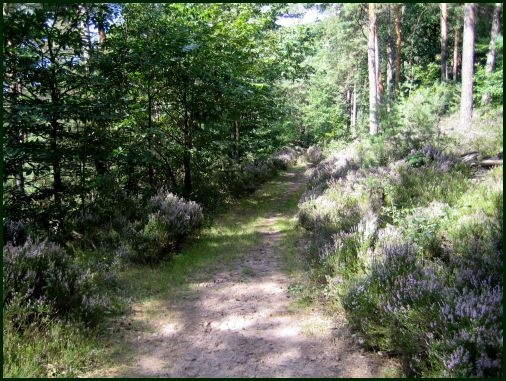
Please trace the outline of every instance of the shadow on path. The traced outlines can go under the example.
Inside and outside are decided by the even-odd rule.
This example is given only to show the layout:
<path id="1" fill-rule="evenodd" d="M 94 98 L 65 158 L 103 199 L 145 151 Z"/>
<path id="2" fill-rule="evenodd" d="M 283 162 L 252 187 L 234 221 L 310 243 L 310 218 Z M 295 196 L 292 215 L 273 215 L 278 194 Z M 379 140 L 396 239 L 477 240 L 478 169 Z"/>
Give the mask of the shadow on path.
<path id="1" fill-rule="evenodd" d="M 315 310 L 311 311 L 294 308 L 290 300 L 288 289 L 291 280 L 282 270 L 281 245 L 288 237 L 287 232 L 278 226 L 294 217 L 296 210 L 286 207 L 287 198 L 299 195 L 305 180 L 302 168 L 289 170 L 278 179 L 278 191 L 269 194 L 273 208 L 260 214 L 255 233 L 260 234 L 260 241 L 231 263 L 226 263 L 198 276 L 198 281 L 192 284 L 189 290 L 181 291 L 175 299 L 159 301 L 156 307 L 159 311 L 154 318 L 136 311 L 137 331 L 124 336 L 131 354 L 128 362 L 105 374 L 109 376 L 213 377 L 370 377 L 379 374 L 380 360 L 371 354 L 364 354 L 346 337 L 350 334 L 345 326 L 338 327 L 330 318 Z M 261 188 L 255 197 L 262 197 Z"/>

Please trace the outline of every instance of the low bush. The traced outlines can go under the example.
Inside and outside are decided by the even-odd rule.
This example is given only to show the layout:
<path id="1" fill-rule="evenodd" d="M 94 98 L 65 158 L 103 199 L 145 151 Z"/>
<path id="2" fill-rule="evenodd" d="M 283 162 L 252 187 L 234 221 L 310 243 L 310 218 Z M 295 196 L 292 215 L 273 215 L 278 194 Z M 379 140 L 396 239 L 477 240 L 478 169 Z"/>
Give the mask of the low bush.
<path id="1" fill-rule="evenodd" d="M 60 246 L 47 241 L 33 241 L 29 238 L 23 245 L 17 246 L 10 244 L 5 245 L 3 257 L 4 264 L 3 279 L 3 306 L 17 305 L 19 313 L 15 317 L 15 322 L 21 324 L 32 319 L 41 312 L 63 316 L 75 314 L 88 319 L 96 316 L 97 312 L 104 308 L 107 302 L 94 287 L 92 280 L 92 274 L 87 270 L 78 266 Z"/>
<path id="2" fill-rule="evenodd" d="M 270 157 L 275 167 L 280 170 L 287 170 L 288 166 L 294 163 L 297 158 L 298 154 L 294 148 L 290 147 L 286 147 L 274 153 Z"/>
<path id="3" fill-rule="evenodd" d="M 230 164 L 228 169 L 220 174 L 220 183 L 224 185 L 230 194 L 234 197 L 238 197 L 252 193 L 264 182 L 274 177 L 279 170 L 285 170 L 295 162 L 301 151 L 299 147 L 288 147 L 274 153 L 268 157 L 263 159 L 257 159 L 239 164 Z"/>
<path id="4" fill-rule="evenodd" d="M 308 160 L 311 164 L 315 165 L 322 161 L 324 157 L 322 148 L 318 146 L 314 145 L 308 148 L 306 152 L 306 156 Z"/>
<path id="5" fill-rule="evenodd" d="M 134 247 L 133 251 L 125 249 L 122 256 L 124 256 L 135 262 L 146 263 L 157 261 L 165 254 L 178 250 L 185 239 L 189 236 L 197 231 L 202 225 L 204 221 L 202 207 L 193 201 L 186 201 L 161 188 L 148 202 L 148 207 L 150 212 L 147 223 L 143 226 L 142 230 L 136 232 L 131 242 Z"/>
<path id="6" fill-rule="evenodd" d="M 363 140 L 331 154 L 313 169 L 308 189 L 299 202 L 299 222 L 309 234 L 308 252 L 314 267 L 312 278 L 329 304 L 345 310 L 350 321 L 365 337 L 369 346 L 400 356 L 404 361 L 407 375 L 430 376 L 498 376 L 502 375 L 502 300 L 503 202 L 502 167 L 491 169 L 485 177 L 473 178 L 473 169 L 461 163 L 454 152 L 442 149 L 431 130 L 427 142 L 416 136 L 416 144 L 411 141 L 397 143 L 394 133 Z M 432 117 L 423 123 L 431 124 Z"/>
<path id="7" fill-rule="evenodd" d="M 398 354 L 402 354 L 412 371 L 419 369 L 423 362 L 427 360 L 427 344 L 438 316 L 438 311 L 443 287 L 438 274 L 440 270 L 434 265 L 424 265 L 416 251 L 411 245 L 404 243 L 395 243 L 385 246 L 381 251 L 381 256 L 374 261 L 370 273 L 363 278 L 354 281 L 343 299 L 343 304 L 348 314 L 350 322 L 361 330 L 366 335 L 369 345 Z"/>
<path id="8" fill-rule="evenodd" d="M 399 181 L 391 181 L 385 188 L 385 203 L 390 207 L 401 209 L 412 208 L 420 206 L 426 206 L 435 199 L 453 205 L 469 186 L 468 173 L 465 167 L 460 170 L 460 168 L 449 172 L 444 172 L 432 166 L 427 166 L 416 168 L 403 166 L 399 168 Z"/>
<path id="9" fill-rule="evenodd" d="M 15 246 L 21 245 L 26 241 L 27 237 L 25 224 L 20 221 L 15 221 L 8 219 L 3 219 L 3 245 L 10 243 Z"/>

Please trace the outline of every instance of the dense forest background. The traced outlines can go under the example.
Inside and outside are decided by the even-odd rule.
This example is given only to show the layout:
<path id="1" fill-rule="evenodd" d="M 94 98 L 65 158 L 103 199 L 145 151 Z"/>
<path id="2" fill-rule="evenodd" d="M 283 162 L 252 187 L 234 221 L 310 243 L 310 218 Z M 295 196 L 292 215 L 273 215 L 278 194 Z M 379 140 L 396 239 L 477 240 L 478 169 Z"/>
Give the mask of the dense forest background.
<path id="1" fill-rule="evenodd" d="M 324 278 L 344 277 L 346 286 L 334 288 L 329 298 L 341 298 L 352 323 L 368 334 L 371 346 L 405 356 L 410 375 L 502 375 L 502 129 L 503 75 L 502 4 L 361 4 L 321 3 L 316 4 L 116 3 L 34 4 L 3 3 L 3 163 L 4 327 L 22 343 L 24 328 L 49 316 L 91 325 L 118 309 L 106 294 L 114 272 L 126 264 L 155 265 L 186 245 L 236 198 L 249 194 L 292 163 L 303 152 L 316 169 L 300 204 L 300 224 L 310 234 L 313 252 Z M 424 294 L 417 313 L 403 315 L 402 300 L 390 301 L 381 324 L 369 316 L 379 316 L 371 302 L 389 275 L 356 260 L 379 240 L 377 230 L 386 226 L 408 226 L 424 263 L 442 260 L 453 275 L 452 292 L 477 303 L 471 306 L 460 305 L 451 317 L 449 304 L 444 318 L 456 333 L 431 347 L 418 344 L 433 327 L 420 316 L 441 301 L 435 297 L 437 286 L 451 293 L 442 283 L 427 286 L 437 269 L 415 265 L 412 248 L 396 245 L 402 256 L 388 251 L 385 264 L 409 268 L 432 293 Z M 479 231 L 469 226 L 457 231 L 454 221 L 474 211 L 463 208 L 482 198 L 484 215 L 495 217 L 494 223 L 484 218 Z M 381 169 L 402 159 L 409 165 L 396 181 L 382 183 Z M 365 185 L 369 192 L 360 196 L 337 192 L 333 180 Z M 362 200 L 379 219 L 370 238 L 360 223 L 366 214 Z M 474 168 L 492 168 L 491 186 L 473 184 Z M 452 243 L 462 262 L 446 259 L 441 237 Z M 445 220 L 432 202 L 437 199 L 457 211 Z M 463 272 L 471 263 L 484 272 L 481 279 L 467 279 Z M 359 275 L 371 274 L 366 282 L 374 291 L 360 296 Z M 459 324 L 454 317 L 482 306 L 481 311 Z M 348 245 L 354 249 L 343 254 L 347 241 L 362 228 L 362 239 Z M 4 356 L 12 365 L 18 357 L 4 345 Z M 310 11 L 318 20 L 305 23 L 299 20 Z M 351 179 L 347 172 L 377 168 Z M 406 317 L 402 324 L 390 317 L 389 312 Z M 322 200 L 326 197 L 336 203 L 331 211 Z M 342 156 L 354 165 L 339 167 Z M 471 246 L 480 257 L 465 256 Z M 444 134 L 451 128 L 454 140 Z"/>

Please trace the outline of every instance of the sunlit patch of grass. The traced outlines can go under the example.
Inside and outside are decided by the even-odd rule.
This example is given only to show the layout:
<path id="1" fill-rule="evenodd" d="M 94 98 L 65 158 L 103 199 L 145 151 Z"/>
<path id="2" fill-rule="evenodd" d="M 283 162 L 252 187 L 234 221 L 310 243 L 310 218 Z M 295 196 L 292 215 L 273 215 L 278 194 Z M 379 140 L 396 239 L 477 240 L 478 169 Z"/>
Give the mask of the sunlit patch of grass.
<path id="1" fill-rule="evenodd" d="M 106 352 L 96 339 L 96 333 L 75 322 L 63 322 L 51 320 L 44 321 L 26 328 L 22 332 L 15 329 L 10 320 L 3 318 L 3 377 L 74 377 L 84 371 L 93 367 Z"/>
<path id="2" fill-rule="evenodd" d="M 322 322 L 315 321 L 313 322 L 307 322 L 303 324 L 301 328 L 303 333 L 309 336 L 315 336 L 324 332 L 326 327 L 326 324 Z"/>

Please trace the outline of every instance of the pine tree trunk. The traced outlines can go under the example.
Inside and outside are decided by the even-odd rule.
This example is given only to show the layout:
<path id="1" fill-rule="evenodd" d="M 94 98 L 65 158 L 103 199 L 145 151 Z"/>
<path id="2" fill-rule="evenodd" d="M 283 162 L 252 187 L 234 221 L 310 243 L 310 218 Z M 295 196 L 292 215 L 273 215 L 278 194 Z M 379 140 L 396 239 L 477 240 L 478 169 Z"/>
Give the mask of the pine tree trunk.
<path id="1" fill-rule="evenodd" d="M 457 25 L 454 32 L 454 40 L 453 61 L 453 81 L 456 82 L 458 77 L 459 57 L 459 47 L 460 41 L 459 43 L 460 35 L 459 30 L 461 25 Z"/>
<path id="2" fill-rule="evenodd" d="M 400 24 L 401 9 L 401 5 L 396 5 L 394 8 L 395 15 L 394 24 L 395 22 L 396 44 L 396 54 L 395 77 L 395 84 L 397 89 L 400 90 L 401 76 L 401 64 L 402 42 L 402 38 Z"/>
<path id="3" fill-rule="evenodd" d="M 357 136 L 356 130 L 357 110 L 357 106 L 358 96 L 355 82 L 353 86 L 352 97 L 351 120 L 351 132 L 353 137 Z"/>
<path id="4" fill-rule="evenodd" d="M 79 24 L 79 29 L 83 43 L 83 50 L 82 48 L 83 56 L 83 61 L 86 66 L 86 70 L 88 73 L 89 69 L 88 62 L 90 57 L 91 43 L 89 24 L 89 18 L 88 13 L 87 4 L 78 5 L 79 10 L 82 19 Z"/>
<path id="5" fill-rule="evenodd" d="M 391 5 L 388 5 L 388 15 L 387 38 L 387 76 L 386 74 L 388 104 L 393 99 L 394 71 L 394 52 L 392 32 L 391 11 Z"/>
<path id="6" fill-rule="evenodd" d="M 19 87 L 17 70 L 15 62 L 18 60 L 12 59 L 13 62 L 11 67 L 5 69 L 7 82 L 10 82 L 10 94 L 4 96 L 4 103 L 8 97 L 9 98 L 10 108 L 10 113 L 14 112 L 14 108 L 18 105 L 20 91 Z M 23 167 L 24 163 L 22 157 L 14 162 L 14 169 L 15 189 L 18 194 L 24 196 L 25 194 L 25 181 Z M 20 145 L 23 143 L 24 137 L 18 122 L 13 122 L 13 139 L 16 143 L 16 145 Z M 4 17 L 8 16 L 9 10 L 9 4 L 3 3 L 3 15 Z M 8 47 L 12 46 L 12 41 L 8 38 L 6 41 L 6 46 Z"/>
<path id="7" fill-rule="evenodd" d="M 473 80 L 474 58 L 475 32 L 476 3 L 465 3 L 464 27 L 462 57 L 462 86 L 461 97 L 460 120 L 461 128 L 468 129 L 471 127 L 473 103 Z"/>
<path id="8" fill-rule="evenodd" d="M 374 135 L 378 133 L 378 129 L 377 110 L 378 106 L 377 93 L 377 85 L 376 81 L 377 77 L 376 72 L 376 64 L 375 60 L 376 56 L 375 52 L 376 32 L 376 20 L 375 7 L 374 3 L 368 3 L 369 23 L 368 53 L 368 64 L 369 86 L 369 131 L 370 135 Z"/>
<path id="9" fill-rule="evenodd" d="M 376 24 L 375 37 L 375 71 L 376 75 L 377 93 L 377 101 L 378 105 L 381 104 L 382 99 L 383 97 L 384 89 L 382 81 L 381 64 L 381 58 L 379 46 L 377 26 Z"/>
<path id="10" fill-rule="evenodd" d="M 149 89 L 148 91 L 148 130 L 147 134 L 148 150 L 151 151 L 152 149 L 152 121 L 153 97 Z M 155 183 L 154 172 L 153 164 L 150 162 L 148 164 L 148 182 L 151 187 L 154 187 Z"/>
<path id="11" fill-rule="evenodd" d="M 53 44 L 52 39 L 48 37 L 48 51 L 50 56 L 51 70 L 51 74 L 49 80 L 51 109 L 50 123 L 51 127 L 50 138 L 50 143 L 52 159 L 53 173 L 53 195 L 59 221 L 63 216 L 61 208 L 62 177 L 61 172 L 61 156 L 58 142 L 60 126 L 58 121 L 59 117 L 60 99 L 60 95 L 57 87 L 56 64 L 57 64 L 53 49 Z"/>
<path id="12" fill-rule="evenodd" d="M 235 132 L 234 136 L 235 146 L 235 158 L 237 162 L 239 162 L 240 156 L 240 139 L 239 122 L 237 121 L 235 121 Z"/>
<path id="13" fill-rule="evenodd" d="M 492 24 L 491 31 L 491 40 L 490 40 L 485 71 L 486 76 L 490 76 L 495 68 L 496 58 L 497 54 L 496 43 L 499 32 L 500 24 L 500 16 L 502 8 L 502 3 L 496 3 L 495 5 Z M 491 95 L 488 91 L 482 95 L 482 104 L 486 105 L 490 103 L 491 99 Z"/>
<path id="14" fill-rule="evenodd" d="M 106 36 L 104 24 L 104 15 L 100 12 L 99 16 L 98 14 L 97 27 L 99 38 L 99 44 L 101 48 L 103 48 L 106 42 Z"/>
<path id="15" fill-rule="evenodd" d="M 441 15 L 441 80 L 446 82 L 448 79 L 447 56 L 448 56 L 448 3 L 440 3 Z"/>
<path id="16" fill-rule="evenodd" d="M 97 24 L 97 28 L 99 36 L 99 45 L 101 50 L 103 50 L 105 46 L 106 38 L 104 26 L 103 14 L 99 12 Z M 95 157 L 95 166 L 97 174 L 101 176 L 106 174 L 108 170 L 108 166 L 106 160 L 104 160 L 101 154 Z M 98 136 L 97 140 L 97 145 L 99 152 L 103 148 L 102 139 L 103 135 L 107 132 L 107 126 L 105 123 L 97 122 L 95 126 L 101 130 Z M 90 44 L 91 47 L 91 41 Z"/>
<path id="17" fill-rule="evenodd" d="M 183 192 L 185 197 L 187 198 L 191 195 L 192 189 L 191 162 L 192 137 L 191 132 L 191 124 L 189 118 L 188 106 L 187 101 L 187 94 L 185 89 L 183 96 L 184 118 L 183 134 L 184 136 L 183 159 L 184 179 L 184 187 Z"/>

